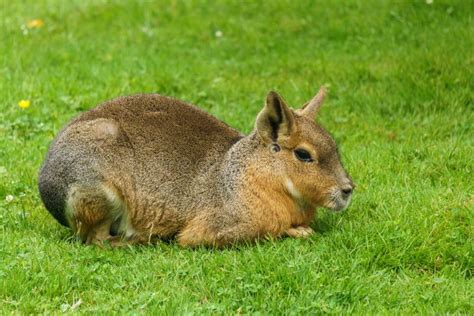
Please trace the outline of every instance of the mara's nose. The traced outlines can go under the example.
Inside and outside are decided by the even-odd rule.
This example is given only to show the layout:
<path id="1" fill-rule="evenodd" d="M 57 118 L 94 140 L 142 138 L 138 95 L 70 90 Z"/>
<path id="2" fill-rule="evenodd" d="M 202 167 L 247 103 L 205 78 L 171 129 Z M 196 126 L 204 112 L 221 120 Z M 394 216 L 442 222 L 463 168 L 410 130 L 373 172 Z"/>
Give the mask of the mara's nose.
<path id="1" fill-rule="evenodd" d="M 353 190 L 353 186 L 349 185 L 345 185 L 345 186 L 341 188 L 341 191 L 344 198 L 346 199 L 351 195 Z"/>

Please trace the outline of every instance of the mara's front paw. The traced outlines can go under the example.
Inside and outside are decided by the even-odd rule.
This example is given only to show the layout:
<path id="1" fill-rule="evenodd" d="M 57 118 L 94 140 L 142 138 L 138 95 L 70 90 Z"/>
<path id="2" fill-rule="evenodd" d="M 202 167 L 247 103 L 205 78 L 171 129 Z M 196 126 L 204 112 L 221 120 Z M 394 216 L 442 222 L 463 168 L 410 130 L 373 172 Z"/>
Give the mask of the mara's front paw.
<path id="1" fill-rule="evenodd" d="M 307 226 L 296 226 L 298 227 L 293 227 L 289 229 L 286 231 L 286 235 L 296 238 L 306 238 L 314 234 L 315 233 L 313 229 L 311 227 Z"/>

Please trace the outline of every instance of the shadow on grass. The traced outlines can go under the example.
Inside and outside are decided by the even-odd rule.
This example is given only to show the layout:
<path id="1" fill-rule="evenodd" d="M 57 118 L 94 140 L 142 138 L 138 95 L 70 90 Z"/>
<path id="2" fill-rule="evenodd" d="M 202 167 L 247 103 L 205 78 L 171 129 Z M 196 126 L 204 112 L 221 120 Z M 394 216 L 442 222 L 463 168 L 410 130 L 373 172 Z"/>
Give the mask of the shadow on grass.
<path id="1" fill-rule="evenodd" d="M 350 217 L 350 213 L 348 213 L 352 211 L 337 212 L 326 210 L 318 210 L 318 214 L 313 222 L 311 226 L 316 233 L 320 235 L 324 235 L 328 234 L 335 229 L 340 226 L 341 221 L 346 220 Z"/>
<path id="2" fill-rule="evenodd" d="M 159 239 L 149 243 L 143 244 L 137 244 L 115 248 L 105 244 L 104 250 L 120 249 L 121 250 L 132 249 L 135 251 L 145 250 L 145 249 L 166 247 L 182 249 L 184 251 L 202 251 L 204 250 L 208 252 L 232 250 L 230 251 L 239 251 L 254 247 L 267 246 L 290 237 L 282 237 L 278 238 L 264 238 L 254 241 L 245 241 L 219 248 L 208 246 L 200 246 L 192 248 L 184 248 L 179 246 L 175 238 Z M 336 213 L 325 210 L 320 210 L 318 215 L 315 220 L 311 225 L 317 235 L 324 235 L 328 234 L 340 225 L 340 221 L 345 217 L 347 219 L 348 215 L 346 212 L 342 213 Z M 68 228 L 61 226 L 55 233 L 57 239 L 67 245 L 81 245 L 85 247 L 90 247 L 80 241 L 76 235 Z"/>

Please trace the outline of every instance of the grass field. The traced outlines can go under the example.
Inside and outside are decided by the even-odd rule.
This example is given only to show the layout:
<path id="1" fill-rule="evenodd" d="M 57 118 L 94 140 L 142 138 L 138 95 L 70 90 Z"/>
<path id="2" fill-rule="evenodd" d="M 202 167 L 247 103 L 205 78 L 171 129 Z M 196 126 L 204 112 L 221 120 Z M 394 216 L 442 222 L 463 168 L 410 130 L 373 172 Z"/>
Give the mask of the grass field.
<path id="1" fill-rule="evenodd" d="M 474 314 L 473 252 L 474 194 L 473 167 L 474 3 L 470 1 L 439 2 L 335 1 L 190 2 L 116 1 L 0 1 L 0 313 L 92 312 L 228 314 L 298 314 L 322 312 L 391 313 L 451 313 Z M 340 145 L 345 165 L 358 185 L 351 207 L 342 216 L 322 209 L 313 225 L 318 234 L 308 240 L 284 239 L 219 251 L 181 249 L 174 243 L 114 250 L 102 250 L 73 242 L 69 231 L 55 222 L 42 205 L 37 190 L 37 173 L 52 138 L 69 119 L 107 99 L 142 92 L 155 92 L 193 102 L 236 128 L 249 133 L 268 90 L 277 89 L 291 105 L 298 106 L 311 97 L 322 83 L 330 86 L 330 94 L 318 120 L 330 130 Z"/>

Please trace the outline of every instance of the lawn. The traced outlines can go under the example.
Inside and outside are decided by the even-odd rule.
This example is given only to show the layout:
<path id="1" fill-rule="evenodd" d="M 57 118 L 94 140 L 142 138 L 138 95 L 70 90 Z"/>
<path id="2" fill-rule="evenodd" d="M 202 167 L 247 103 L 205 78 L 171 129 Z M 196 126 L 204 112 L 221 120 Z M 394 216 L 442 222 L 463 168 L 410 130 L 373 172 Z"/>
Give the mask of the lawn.
<path id="1" fill-rule="evenodd" d="M 0 2 L 0 313 L 98 312 L 188 314 L 227 314 L 402 313 L 451 313 L 474 314 L 473 249 L 474 200 L 473 161 L 474 137 L 474 44 L 473 1 L 417 1 L 413 3 L 380 1 L 207 1 L 5 1 Z M 224 250 L 183 249 L 173 242 L 111 250 L 104 250 L 75 243 L 69 230 L 59 225 L 43 207 L 37 191 L 37 173 L 52 138 L 69 119 L 101 102 L 118 96 L 146 92 L 173 96 L 193 103 L 248 134 L 269 90 L 275 89 L 294 107 L 305 103 L 323 83 L 329 86 L 330 93 L 318 119 L 332 133 L 339 144 L 345 166 L 358 186 L 351 207 L 342 215 L 321 209 L 313 226 L 317 235 L 307 240 L 281 239 Z"/>

